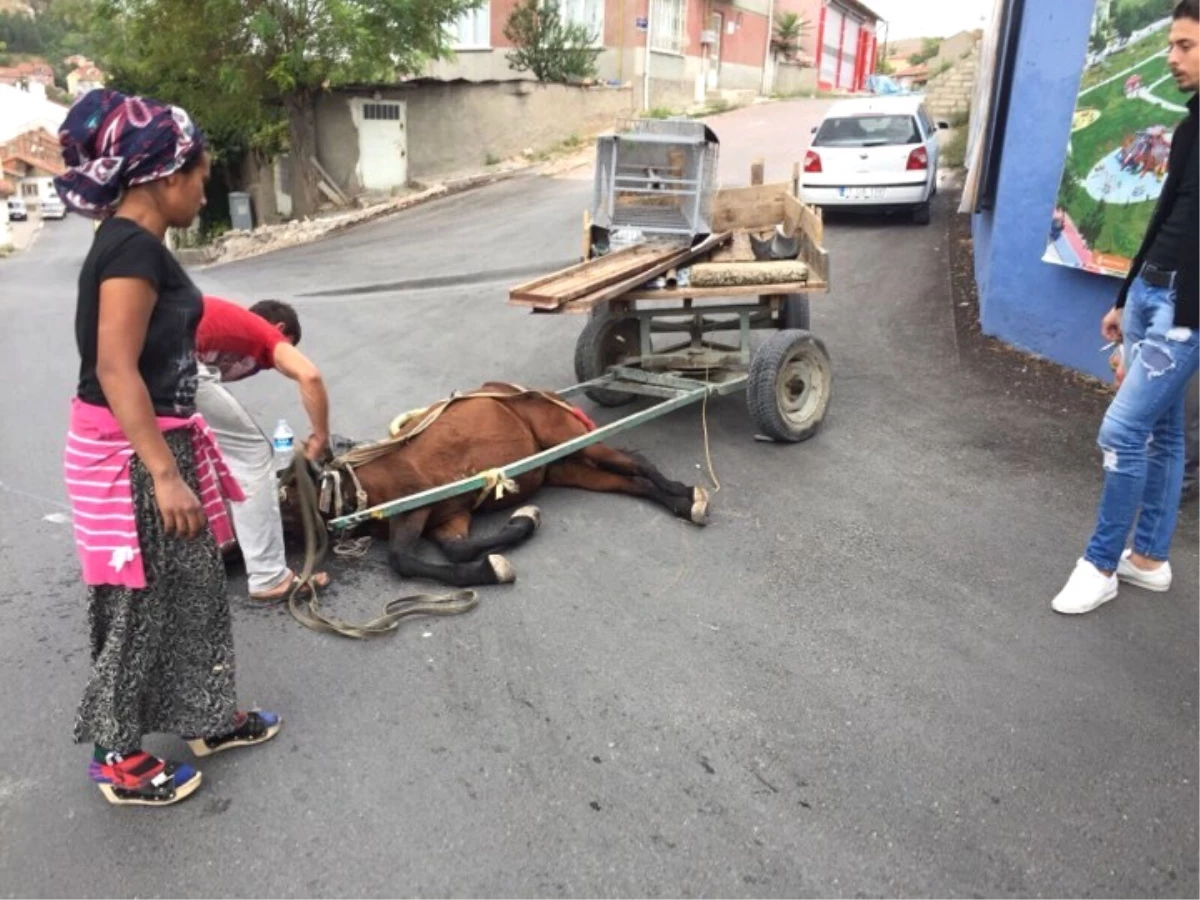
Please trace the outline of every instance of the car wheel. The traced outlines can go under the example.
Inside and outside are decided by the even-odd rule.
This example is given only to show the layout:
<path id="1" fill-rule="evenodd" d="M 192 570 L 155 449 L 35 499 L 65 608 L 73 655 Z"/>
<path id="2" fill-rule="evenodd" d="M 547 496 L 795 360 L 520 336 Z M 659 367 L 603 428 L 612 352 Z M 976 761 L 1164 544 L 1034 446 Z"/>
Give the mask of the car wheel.
<path id="1" fill-rule="evenodd" d="M 913 208 L 912 215 L 912 220 L 915 224 L 922 225 L 928 225 L 931 221 L 931 210 L 929 200 Z"/>

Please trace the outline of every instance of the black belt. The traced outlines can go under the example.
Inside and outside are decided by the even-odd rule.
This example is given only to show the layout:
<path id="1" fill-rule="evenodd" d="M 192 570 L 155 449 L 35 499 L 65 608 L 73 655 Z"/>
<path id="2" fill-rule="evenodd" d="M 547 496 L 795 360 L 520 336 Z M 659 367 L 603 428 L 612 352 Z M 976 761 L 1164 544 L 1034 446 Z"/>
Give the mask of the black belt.
<path id="1" fill-rule="evenodd" d="M 1145 283 L 1155 287 L 1169 289 L 1175 286 L 1177 275 L 1176 270 L 1166 270 L 1148 263 L 1142 266 L 1139 275 Z"/>

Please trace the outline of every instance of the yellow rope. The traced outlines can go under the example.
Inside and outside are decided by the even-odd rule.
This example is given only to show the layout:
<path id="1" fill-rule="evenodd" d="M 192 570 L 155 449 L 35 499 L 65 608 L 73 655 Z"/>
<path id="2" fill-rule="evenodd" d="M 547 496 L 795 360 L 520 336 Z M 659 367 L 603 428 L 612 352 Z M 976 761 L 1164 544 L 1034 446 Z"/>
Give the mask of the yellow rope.
<path id="1" fill-rule="evenodd" d="M 719 493 L 721 486 L 716 474 L 712 460 L 708 424 L 706 415 L 709 396 L 707 389 L 709 382 L 709 370 L 706 366 L 705 373 L 706 392 L 702 402 L 702 428 L 704 449 L 708 475 L 713 486 L 713 494 Z"/>
<path id="2" fill-rule="evenodd" d="M 493 494 L 496 500 L 502 500 L 506 494 L 515 494 L 519 492 L 519 485 L 513 480 L 508 477 L 499 469 L 491 469 L 480 473 L 475 477 L 481 477 L 485 479 L 486 483 L 482 489 L 475 503 L 475 508 L 481 506 L 488 498 L 489 494 Z"/>

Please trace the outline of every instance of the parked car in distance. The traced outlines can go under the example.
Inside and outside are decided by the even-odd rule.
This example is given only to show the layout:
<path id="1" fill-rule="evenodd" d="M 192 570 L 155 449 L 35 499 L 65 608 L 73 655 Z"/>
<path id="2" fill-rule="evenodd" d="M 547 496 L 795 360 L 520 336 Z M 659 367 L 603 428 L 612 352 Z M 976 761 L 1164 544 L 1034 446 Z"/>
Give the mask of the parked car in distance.
<path id="1" fill-rule="evenodd" d="M 55 219 L 60 220 L 64 219 L 67 211 L 64 203 L 58 196 L 44 199 L 41 203 L 41 214 L 43 219 Z"/>
<path id="2" fill-rule="evenodd" d="M 814 133 L 812 144 L 806 153 L 800 183 L 801 198 L 805 203 L 825 208 L 888 212 L 907 211 L 917 224 L 929 224 L 931 199 L 936 193 L 939 152 L 939 130 L 949 126 L 945 123 L 934 123 L 925 108 L 922 95 L 892 95 L 850 99 L 833 104 Z"/>
<path id="3" fill-rule="evenodd" d="M 25 221 L 28 217 L 28 210 L 24 200 L 19 197 L 10 197 L 7 201 L 7 206 L 9 219 L 13 221 Z"/>

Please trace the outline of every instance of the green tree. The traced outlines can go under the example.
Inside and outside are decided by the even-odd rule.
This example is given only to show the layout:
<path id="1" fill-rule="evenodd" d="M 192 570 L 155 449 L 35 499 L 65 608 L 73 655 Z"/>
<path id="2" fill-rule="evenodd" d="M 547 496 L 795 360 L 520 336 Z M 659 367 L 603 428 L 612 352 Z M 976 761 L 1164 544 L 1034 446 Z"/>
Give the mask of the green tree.
<path id="1" fill-rule="evenodd" d="M 892 46 L 887 44 L 879 45 L 876 58 L 875 72 L 882 75 L 889 75 L 894 74 L 895 68 L 889 59 L 894 54 L 894 50 Z"/>
<path id="2" fill-rule="evenodd" d="M 515 46 L 507 55 L 510 67 L 516 71 L 530 71 L 539 81 L 562 83 L 576 82 L 593 78 L 596 74 L 596 60 L 602 49 L 594 45 L 598 37 L 590 28 L 580 23 L 563 22 L 557 0 L 524 0 L 513 11 L 505 25 L 504 35 Z"/>
<path id="3" fill-rule="evenodd" d="M 940 50 L 941 43 L 940 39 L 934 38 L 924 38 L 921 51 L 909 55 L 909 62 L 913 65 L 919 65 L 931 59 L 936 56 Z"/>
<path id="4" fill-rule="evenodd" d="M 803 36 L 810 28 L 810 23 L 801 16 L 793 12 L 785 12 L 780 14 L 775 22 L 771 42 L 772 50 L 779 56 L 788 59 L 794 57 L 800 48 L 800 42 Z"/>
<path id="5" fill-rule="evenodd" d="M 275 149 L 272 145 L 285 137 L 292 159 L 292 201 L 298 216 L 314 213 L 318 203 L 318 177 L 310 161 L 316 156 L 315 108 L 319 97 L 332 88 L 351 83 L 394 83 L 400 76 L 419 73 L 429 60 L 449 55 L 447 26 L 481 0 L 150 0 L 95 0 L 90 20 L 101 41 L 100 61 L 117 86 L 149 94 L 188 108 L 203 126 L 232 149 Z"/>

